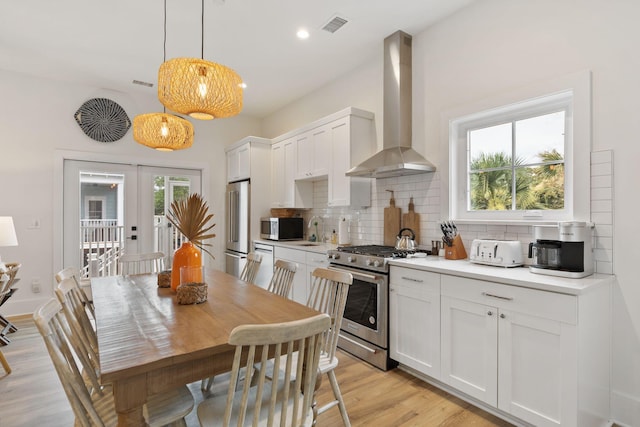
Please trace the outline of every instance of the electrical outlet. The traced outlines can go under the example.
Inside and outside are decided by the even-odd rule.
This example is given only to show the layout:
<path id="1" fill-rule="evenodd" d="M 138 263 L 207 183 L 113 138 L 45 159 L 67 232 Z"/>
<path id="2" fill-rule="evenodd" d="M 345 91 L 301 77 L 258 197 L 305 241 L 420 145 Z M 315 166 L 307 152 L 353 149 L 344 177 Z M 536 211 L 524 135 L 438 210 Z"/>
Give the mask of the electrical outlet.
<path id="1" fill-rule="evenodd" d="M 33 293 L 37 293 L 41 292 L 40 282 L 39 279 L 33 279 L 31 283 L 31 289 Z"/>

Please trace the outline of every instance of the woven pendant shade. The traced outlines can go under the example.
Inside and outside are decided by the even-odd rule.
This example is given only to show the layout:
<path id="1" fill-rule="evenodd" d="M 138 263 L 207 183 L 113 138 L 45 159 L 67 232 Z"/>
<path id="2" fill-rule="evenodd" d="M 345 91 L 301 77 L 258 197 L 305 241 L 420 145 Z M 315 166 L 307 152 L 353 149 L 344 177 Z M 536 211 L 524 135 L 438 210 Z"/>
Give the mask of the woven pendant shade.
<path id="1" fill-rule="evenodd" d="M 134 140 L 143 145 L 161 151 L 171 151 L 185 149 L 192 146 L 194 133 L 193 126 L 190 122 L 182 118 L 172 114 L 162 113 L 149 113 L 136 116 L 133 121 L 133 134 Z"/>
<path id="2" fill-rule="evenodd" d="M 243 96 L 242 81 L 239 75 L 233 70 L 223 65 L 197 58 L 175 58 L 164 62 L 160 67 L 158 75 L 158 98 L 165 107 L 180 114 L 186 114 L 196 119 L 207 120 L 231 117 L 241 112 L 243 104 Z"/>

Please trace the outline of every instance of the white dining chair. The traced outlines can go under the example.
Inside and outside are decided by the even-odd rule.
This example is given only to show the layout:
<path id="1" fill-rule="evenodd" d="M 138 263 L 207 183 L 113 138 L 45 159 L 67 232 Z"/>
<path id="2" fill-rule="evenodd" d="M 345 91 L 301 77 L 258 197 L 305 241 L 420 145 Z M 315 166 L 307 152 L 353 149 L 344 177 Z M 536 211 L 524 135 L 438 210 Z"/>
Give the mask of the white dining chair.
<path id="1" fill-rule="evenodd" d="M 346 427 L 350 426 L 349 418 L 334 370 L 338 365 L 336 354 L 338 339 L 347 299 L 349 288 L 353 281 L 352 273 L 342 272 L 317 267 L 312 273 L 312 283 L 310 293 L 306 305 L 327 314 L 331 317 L 331 327 L 323 336 L 319 366 L 319 375 L 327 374 L 335 399 L 317 408 L 316 416 L 337 405 L 339 409 L 343 422 Z"/>
<path id="2" fill-rule="evenodd" d="M 90 292 L 90 285 L 87 280 L 86 282 L 81 279 L 80 273 L 76 268 L 72 267 L 66 267 L 58 272 L 55 276 L 56 281 L 59 285 L 64 279 L 72 278 L 79 292 L 79 296 L 80 296 L 84 305 L 89 311 L 93 319 L 95 319 L 95 313 L 93 303 L 91 298 L 87 292 Z"/>
<path id="3" fill-rule="evenodd" d="M 125 254 L 118 259 L 119 273 L 121 275 L 129 275 L 151 273 L 159 273 L 164 270 L 165 266 L 164 260 L 166 256 L 161 252 L 153 252 L 151 253 Z"/>
<path id="4" fill-rule="evenodd" d="M 267 288 L 267 290 L 271 292 L 290 299 L 293 280 L 297 269 L 297 265 L 296 263 L 283 260 L 276 260 L 274 264 L 274 270 L 273 275 Z"/>
<path id="5" fill-rule="evenodd" d="M 262 259 L 262 255 L 258 254 L 254 252 L 249 252 L 247 256 L 246 263 L 240 275 L 240 279 L 250 283 L 254 282 L 261 264 Z"/>
<path id="6" fill-rule="evenodd" d="M 62 306 L 57 300 L 51 299 L 34 312 L 34 321 L 44 341 L 48 352 L 76 418 L 75 426 L 117 426 L 117 417 L 112 392 L 102 389 L 98 392 L 87 384 L 82 373 L 88 369 L 83 363 L 85 359 L 81 357 L 82 349 L 78 347 L 78 340 L 68 322 Z M 167 392 L 153 395 L 144 407 L 144 414 L 150 426 L 185 425 L 184 417 L 190 413 L 194 405 L 194 400 L 188 388 L 184 386 Z"/>
<path id="7" fill-rule="evenodd" d="M 229 344 L 236 346 L 228 394 L 207 399 L 198 405 L 197 413 L 201 426 L 217 426 L 272 425 L 297 427 L 302 426 L 311 426 L 314 420 L 312 406 L 323 334 L 330 327 L 330 317 L 325 314 L 319 314 L 310 318 L 283 323 L 238 326 L 230 333 Z M 268 379 L 263 371 L 255 371 L 251 368 L 257 363 L 266 363 L 272 356 L 275 361 L 274 379 Z M 249 373 L 241 389 L 236 390 L 237 382 L 242 370 Z M 294 364 L 293 353 L 297 351 L 300 355 Z M 280 361 L 284 361 L 282 372 L 280 370 Z M 256 374 L 259 378 L 250 378 Z"/>

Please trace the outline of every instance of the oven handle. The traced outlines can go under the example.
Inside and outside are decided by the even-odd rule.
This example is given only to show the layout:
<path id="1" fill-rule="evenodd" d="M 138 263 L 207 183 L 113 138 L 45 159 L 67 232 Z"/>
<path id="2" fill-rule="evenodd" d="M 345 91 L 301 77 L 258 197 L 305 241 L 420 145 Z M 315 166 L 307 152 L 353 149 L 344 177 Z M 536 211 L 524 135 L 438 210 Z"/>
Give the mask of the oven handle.
<path id="1" fill-rule="evenodd" d="M 356 345 L 365 350 L 371 353 L 375 354 L 376 352 L 376 350 L 370 348 L 360 343 L 341 334 L 340 333 L 340 338 L 341 338 L 347 341 L 352 344 Z"/>
<path id="2" fill-rule="evenodd" d="M 377 281 L 380 277 L 368 274 L 361 272 L 354 272 L 356 271 L 342 269 L 331 266 L 330 265 L 327 269 L 336 271 L 341 272 L 351 273 L 352 274 L 354 278 L 361 277 L 365 279 L 367 279 L 371 281 Z"/>

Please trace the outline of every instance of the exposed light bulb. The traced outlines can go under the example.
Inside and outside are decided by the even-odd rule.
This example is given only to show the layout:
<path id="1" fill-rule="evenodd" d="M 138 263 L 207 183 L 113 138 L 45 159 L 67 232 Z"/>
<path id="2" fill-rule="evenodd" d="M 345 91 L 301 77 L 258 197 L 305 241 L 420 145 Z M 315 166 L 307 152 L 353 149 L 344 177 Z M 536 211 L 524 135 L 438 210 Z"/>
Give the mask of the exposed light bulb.
<path id="1" fill-rule="evenodd" d="M 160 131 L 161 136 L 164 138 L 165 138 L 169 135 L 169 131 L 167 121 L 165 117 L 163 117 L 162 120 Z"/>

